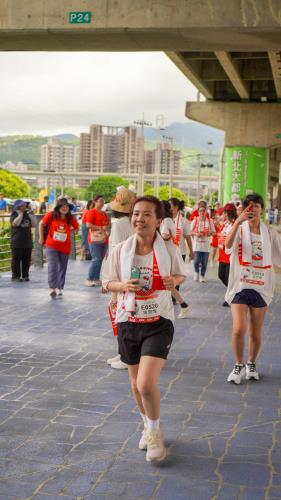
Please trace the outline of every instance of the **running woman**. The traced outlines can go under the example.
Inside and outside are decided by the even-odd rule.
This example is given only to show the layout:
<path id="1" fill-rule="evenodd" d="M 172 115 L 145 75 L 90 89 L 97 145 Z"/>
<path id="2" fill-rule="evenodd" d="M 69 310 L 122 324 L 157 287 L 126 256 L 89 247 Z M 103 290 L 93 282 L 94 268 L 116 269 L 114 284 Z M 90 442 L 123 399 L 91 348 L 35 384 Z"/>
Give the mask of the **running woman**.
<path id="1" fill-rule="evenodd" d="M 163 215 L 161 202 L 153 196 L 144 196 L 136 199 L 133 209 L 132 220 L 135 234 L 126 241 L 118 245 L 109 256 L 104 266 L 103 279 L 103 286 L 109 290 L 118 293 L 117 314 L 119 352 L 122 361 L 128 364 L 128 370 L 133 394 L 144 422 L 144 428 L 139 445 L 139 449 L 147 449 L 146 458 L 147 462 L 162 461 L 166 456 L 166 450 L 164 444 L 162 431 L 159 426 L 160 418 L 160 392 L 158 384 L 158 380 L 167 358 L 172 343 L 174 330 L 173 325 L 174 313 L 171 297 L 171 293 L 177 285 L 183 282 L 186 275 L 183 260 L 175 247 L 169 242 L 164 242 L 158 231 L 160 226 Z"/>
<path id="2" fill-rule="evenodd" d="M 62 297 L 64 287 L 65 283 L 65 279 L 69 256 L 71 249 L 71 231 L 73 230 L 78 231 L 79 225 L 75 217 L 71 214 L 72 206 L 66 198 L 60 198 L 57 203 L 54 210 L 45 214 L 39 225 L 39 243 L 42 245 L 46 244 L 46 253 L 48 261 L 48 282 L 50 289 L 50 295 L 53 299 Z M 44 225 L 47 230 L 47 236 L 45 242 L 44 233 Z"/>
<path id="3" fill-rule="evenodd" d="M 173 221 L 170 203 L 165 200 L 162 203 L 164 213 L 164 217 L 160 227 L 160 232 L 164 240 L 174 242 L 176 235 L 176 227 Z M 180 305 L 181 309 L 177 319 L 182 319 L 186 318 L 191 310 L 191 306 L 187 304 L 182 296 L 176 288 L 172 294 L 173 299 L 177 301 Z M 185 255 L 184 258 L 185 261 Z"/>
<path id="4" fill-rule="evenodd" d="M 218 246 L 219 252 L 218 261 L 219 259 L 218 276 L 219 278 L 226 287 L 228 286 L 229 275 L 230 263 L 230 254 L 225 252 L 225 241 L 227 236 L 230 232 L 233 225 L 237 217 L 236 208 L 234 204 L 228 202 L 223 209 L 224 221 L 218 232 Z M 222 306 L 229 307 L 229 305 L 225 300 Z"/>
<path id="5" fill-rule="evenodd" d="M 232 346 L 235 357 L 235 366 L 226 380 L 240 385 L 242 378 L 259 380 L 259 374 L 256 367 L 256 361 L 261 345 L 261 332 L 267 310 L 274 294 L 274 272 L 273 265 L 281 266 L 281 239 L 275 230 L 263 223 L 261 219 L 264 208 L 264 201 L 260 195 L 254 193 L 246 196 L 243 203 L 244 210 L 234 223 L 230 232 L 226 238 L 225 245 L 227 251 L 231 254 L 229 280 L 226 296 L 226 300 L 231 306 L 233 324 L 232 337 Z M 245 335 L 247 327 L 249 336 L 248 355 L 248 362 L 244 365 L 244 353 Z M 247 325 L 247 318 L 249 312 L 249 321 Z"/>
<path id="6" fill-rule="evenodd" d="M 205 207 L 201 206 L 198 211 L 199 215 L 192 221 L 191 226 L 191 233 L 193 236 L 194 264 L 194 281 L 206 282 L 207 281 L 205 276 L 207 268 L 208 261 L 210 250 L 210 237 L 215 235 L 216 233 L 213 221 L 207 215 Z M 199 267 L 201 263 L 201 272 L 199 278 Z"/>

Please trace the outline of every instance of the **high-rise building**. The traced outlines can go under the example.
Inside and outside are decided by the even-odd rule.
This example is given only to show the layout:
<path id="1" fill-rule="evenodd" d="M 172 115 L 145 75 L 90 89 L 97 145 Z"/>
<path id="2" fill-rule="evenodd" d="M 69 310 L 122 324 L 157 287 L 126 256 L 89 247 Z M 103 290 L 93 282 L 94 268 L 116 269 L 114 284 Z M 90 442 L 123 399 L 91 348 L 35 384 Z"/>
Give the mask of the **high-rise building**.
<path id="1" fill-rule="evenodd" d="M 48 143 L 41 146 L 41 151 L 40 168 L 42 172 L 53 172 L 51 171 L 60 172 L 63 176 L 63 172 L 68 171 L 66 172 L 76 171 L 78 168 L 80 157 L 80 150 L 79 146 L 61 144 L 58 138 L 52 137 L 48 139 Z M 66 178 L 67 179 L 63 179 L 65 186 L 75 186 L 75 180 Z M 49 180 L 49 186 L 53 187 L 60 182 L 54 178 Z"/>
<path id="2" fill-rule="evenodd" d="M 101 173 L 104 172 L 117 172 L 122 174 L 131 173 L 137 173 L 143 147 L 143 139 L 138 137 L 136 127 L 116 127 L 94 124 L 90 126 L 90 132 L 80 134 L 80 170 L 84 171 Z"/>
<path id="3" fill-rule="evenodd" d="M 166 175 L 170 174 L 170 168 L 172 168 L 173 175 L 180 174 L 181 164 L 181 150 L 172 149 L 171 144 L 167 143 L 158 143 L 155 149 L 145 151 L 145 173 L 155 173 L 159 172 L 160 175 Z"/>

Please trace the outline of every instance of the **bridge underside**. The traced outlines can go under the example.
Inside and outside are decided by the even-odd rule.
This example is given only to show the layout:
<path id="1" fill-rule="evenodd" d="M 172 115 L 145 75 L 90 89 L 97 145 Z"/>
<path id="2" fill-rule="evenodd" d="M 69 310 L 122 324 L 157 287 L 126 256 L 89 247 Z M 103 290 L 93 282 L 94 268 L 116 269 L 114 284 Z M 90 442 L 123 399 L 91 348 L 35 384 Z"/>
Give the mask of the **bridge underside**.
<path id="1" fill-rule="evenodd" d="M 276 186 L 279 173 L 279 159 L 281 155 L 281 124 L 273 125 L 268 132 L 267 122 L 271 120 L 269 108 L 266 112 L 268 119 L 263 119 L 263 109 L 258 111 L 261 123 L 257 124 L 254 118 L 255 106 L 263 104 L 268 107 L 275 104 L 275 123 L 280 114 L 279 105 L 281 98 L 281 22 L 279 2 L 260 0 L 243 1 L 233 0 L 166 0 L 162 2 L 156 0 L 80 0 L 79 4 L 74 0 L 0 0 L 1 15 L 0 24 L 0 50 L 11 51 L 164 51 L 189 80 L 193 83 L 209 103 L 218 104 L 214 121 L 208 117 L 202 120 L 202 110 L 186 114 L 190 118 L 226 130 L 226 139 L 231 138 L 229 145 L 240 145 L 233 142 L 239 131 L 245 146 L 263 146 L 271 149 L 270 174 L 270 187 Z M 240 122 L 232 120 L 230 127 L 226 128 L 217 124 L 222 115 L 225 123 L 226 110 L 221 112 L 220 105 L 237 104 L 236 115 L 240 115 Z M 70 13 L 78 11 L 90 14 L 87 22 L 73 24 Z M 255 129 L 263 127 L 264 133 L 259 129 L 259 135 L 268 137 L 267 143 L 261 144 L 256 140 Z M 248 115 L 251 122 L 252 133 L 246 143 L 245 135 L 241 133 L 242 128 L 249 132 Z M 247 108 L 238 111 L 240 104 L 253 105 L 250 114 Z M 236 136 L 231 132 L 236 126 Z M 208 115 L 207 105 L 205 110 Z"/>

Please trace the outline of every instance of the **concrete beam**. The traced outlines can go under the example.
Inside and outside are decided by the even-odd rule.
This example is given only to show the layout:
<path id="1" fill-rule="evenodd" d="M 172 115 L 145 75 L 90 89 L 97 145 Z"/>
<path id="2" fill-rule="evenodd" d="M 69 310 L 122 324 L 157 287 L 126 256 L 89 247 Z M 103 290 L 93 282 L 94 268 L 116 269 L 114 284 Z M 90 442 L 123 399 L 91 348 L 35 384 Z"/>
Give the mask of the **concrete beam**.
<path id="1" fill-rule="evenodd" d="M 228 52 L 222 51 L 215 51 L 215 55 L 229 78 L 233 86 L 241 99 L 245 99 L 249 100 L 250 97 L 248 89 L 245 83 L 242 79 L 239 70 L 238 65 L 236 61 L 232 60 L 231 56 Z"/>
<path id="2" fill-rule="evenodd" d="M 281 99 L 281 53 L 279 52 L 269 51 L 268 54 L 271 67 L 275 86 L 277 97 L 279 99 Z"/>
<path id="3" fill-rule="evenodd" d="M 203 80 L 192 64 L 190 63 L 183 57 L 181 53 L 177 52 L 166 52 L 166 54 L 177 67 L 188 79 L 192 83 L 196 86 L 200 93 L 204 95 L 208 99 L 213 99 L 213 93 L 209 84 L 203 81 Z"/>
<path id="4" fill-rule="evenodd" d="M 225 144 L 228 146 L 243 146 L 270 147 L 273 145 L 281 147 L 281 139 L 278 134 L 281 134 L 281 103 L 249 103 L 199 102 L 187 102 L 186 107 L 186 115 L 189 119 L 226 131 Z"/>
<path id="5" fill-rule="evenodd" d="M 180 51 L 184 50 L 199 51 L 217 50 L 240 51 L 280 50 L 280 42 L 281 24 L 278 6 L 272 3 L 270 9 L 266 0 L 253 0 L 249 2 L 240 2 L 237 9 L 237 0 L 177 0 L 175 8 L 175 0 L 112 0 L 45 0 L 0 0 L 0 50 L 147 50 Z M 92 21 L 86 24 L 70 24 L 68 14 L 73 11 L 88 11 L 92 13 Z"/>

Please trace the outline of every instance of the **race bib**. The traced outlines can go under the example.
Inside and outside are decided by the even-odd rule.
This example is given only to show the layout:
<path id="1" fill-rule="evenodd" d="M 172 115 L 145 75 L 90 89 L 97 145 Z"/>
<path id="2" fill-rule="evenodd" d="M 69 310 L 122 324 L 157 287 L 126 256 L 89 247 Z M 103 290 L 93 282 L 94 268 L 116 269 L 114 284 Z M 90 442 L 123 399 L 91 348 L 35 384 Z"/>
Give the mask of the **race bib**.
<path id="1" fill-rule="evenodd" d="M 67 237 L 67 233 L 62 233 L 55 231 L 53 235 L 53 239 L 56 241 L 64 243 L 65 241 L 66 243 Z"/>
<path id="2" fill-rule="evenodd" d="M 264 286 L 265 282 L 265 269 L 251 266 L 241 266 L 241 269 L 240 282 L 252 285 Z"/>
<path id="3" fill-rule="evenodd" d="M 160 320 L 160 317 L 158 314 L 159 303 L 158 302 L 158 295 L 154 295 L 149 298 L 144 299 L 136 297 L 136 304 L 135 315 L 128 318 L 128 322 L 148 323 Z"/>

